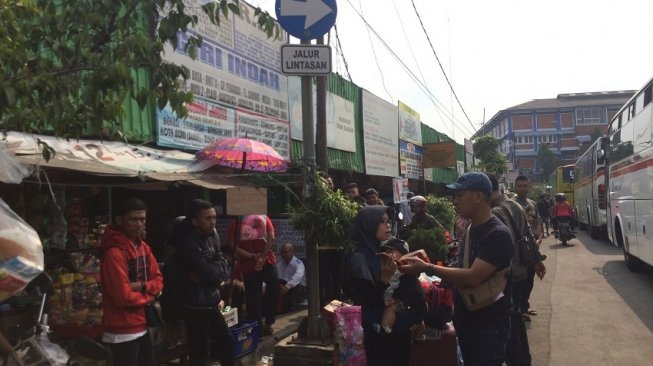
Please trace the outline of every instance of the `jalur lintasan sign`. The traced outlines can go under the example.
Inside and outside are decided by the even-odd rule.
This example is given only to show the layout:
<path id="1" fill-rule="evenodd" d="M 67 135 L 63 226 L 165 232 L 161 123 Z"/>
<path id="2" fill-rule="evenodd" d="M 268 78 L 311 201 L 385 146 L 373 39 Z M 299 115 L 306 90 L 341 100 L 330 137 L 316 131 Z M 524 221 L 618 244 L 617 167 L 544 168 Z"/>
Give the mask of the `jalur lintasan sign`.
<path id="1" fill-rule="evenodd" d="M 331 71 L 331 50 L 329 46 L 313 45 L 285 45 L 281 46 L 282 72 L 287 75 L 328 75 Z"/>

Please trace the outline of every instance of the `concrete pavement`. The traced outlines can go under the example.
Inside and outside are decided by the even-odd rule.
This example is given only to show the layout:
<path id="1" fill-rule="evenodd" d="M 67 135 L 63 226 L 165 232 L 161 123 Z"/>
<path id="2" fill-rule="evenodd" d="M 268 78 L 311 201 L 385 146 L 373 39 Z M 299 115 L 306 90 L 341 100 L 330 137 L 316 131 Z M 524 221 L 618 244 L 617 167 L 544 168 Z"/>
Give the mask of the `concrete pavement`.
<path id="1" fill-rule="evenodd" d="M 547 275 L 541 282 L 537 277 L 530 304 L 538 313 L 527 326 L 534 366 L 553 365 L 594 365 L 653 365 L 653 272 L 638 274 L 631 273 L 625 266 L 621 250 L 605 241 L 593 241 L 585 232 L 578 232 L 578 238 L 570 241 L 571 246 L 563 247 L 551 237 L 543 240 L 541 251 L 548 256 L 546 261 Z"/>

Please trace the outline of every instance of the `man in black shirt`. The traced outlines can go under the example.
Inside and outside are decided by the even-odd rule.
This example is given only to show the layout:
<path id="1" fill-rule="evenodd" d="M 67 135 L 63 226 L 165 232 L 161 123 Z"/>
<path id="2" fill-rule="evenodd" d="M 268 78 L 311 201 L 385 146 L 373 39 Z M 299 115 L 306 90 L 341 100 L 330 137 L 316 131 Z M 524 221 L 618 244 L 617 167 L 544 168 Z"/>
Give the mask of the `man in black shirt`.
<path id="1" fill-rule="evenodd" d="M 470 268 L 448 268 L 426 263 L 417 258 L 408 258 L 401 267 L 402 271 L 419 274 L 424 271 L 442 278 L 447 281 L 459 286 L 476 287 L 483 283 L 495 272 L 510 267 L 514 249 L 509 229 L 498 219 L 491 214 L 490 197 L 492 193 L 492 184 L 485 174 L 477 172 L 469 172 L 462 175 L 455 183 L 447 186 L 455 191 L 454 203 L 460 217 L 471 219 L 472 223 L 463 236 L 469 236 L 470 254 Z M 474 311 L 467 309 L 459 292 L 455 292 L 454 300 L 455 312 L 454 322 L 465 365 L 500 365 L 504 362 L 505 350 L 510 330 L 511 280 L 509 276 L 503 291 L 491 305 Z M 465 249 L 461 248 L 458 253 L 464 253 Z M 467 241 L 463 237 L 462 244 Z M 463 260 L 458 261 L 462 266 Z"/>

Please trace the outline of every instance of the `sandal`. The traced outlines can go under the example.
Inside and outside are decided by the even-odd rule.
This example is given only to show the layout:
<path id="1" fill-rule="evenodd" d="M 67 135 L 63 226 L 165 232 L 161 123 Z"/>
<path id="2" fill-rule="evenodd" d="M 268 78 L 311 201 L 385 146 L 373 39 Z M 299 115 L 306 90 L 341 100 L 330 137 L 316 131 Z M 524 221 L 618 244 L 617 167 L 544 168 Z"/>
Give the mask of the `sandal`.
<path id="1" fill-rule="evenodd" d="M 538 315 L 538 312 L 534 310 L 530 309 L 526 312 L 526 314 L 536 316 Z"/>

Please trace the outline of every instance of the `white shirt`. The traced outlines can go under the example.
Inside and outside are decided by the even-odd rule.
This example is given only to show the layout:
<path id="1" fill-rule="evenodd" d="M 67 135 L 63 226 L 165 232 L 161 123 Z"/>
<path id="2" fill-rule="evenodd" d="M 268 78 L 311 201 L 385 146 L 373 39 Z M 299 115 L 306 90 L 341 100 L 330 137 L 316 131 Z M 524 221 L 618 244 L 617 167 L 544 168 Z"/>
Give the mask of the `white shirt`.
<path id="1" fill-rule="evenodd" d="M 103 333 L 102 341 L 106 343 L 110 343 L 112 344 L 128 342 L 139 338 L 145 335 L 148 331 L 142 331 L 142 332 L 126 334 L 118 334 L 106 332 Z"/>
<path id="2" fill-rule="evenodd" d="M 306 286 L 305 271 L 305 267 L 302 261 L 295 256 L 294 255 L 289 263 L 286 263 L 285 260 L 281 260 L 276 263 L 277 270 L 279 279 L 287 281 L 286 287 L 290 289 L 300 284 Z"/>

